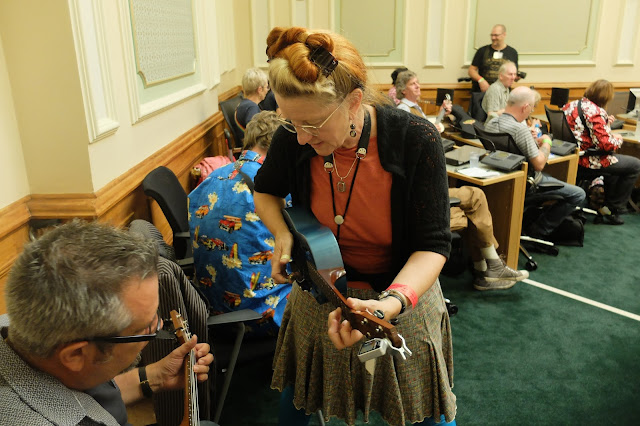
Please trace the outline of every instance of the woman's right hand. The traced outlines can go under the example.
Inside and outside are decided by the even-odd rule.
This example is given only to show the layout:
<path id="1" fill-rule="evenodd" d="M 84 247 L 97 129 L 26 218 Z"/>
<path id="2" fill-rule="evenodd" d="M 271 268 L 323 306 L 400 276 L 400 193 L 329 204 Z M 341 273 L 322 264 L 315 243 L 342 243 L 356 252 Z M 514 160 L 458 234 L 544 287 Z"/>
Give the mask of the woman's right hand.
<path id="1" fill-rule="evenodd" d="M 287 283 L 291 282 L 290 278 L 286 270 L 286 266 L 291 260 L 291 253 L 293 245 L 293 236 L 289 231 L 284 232 L 284 231 L 275 236 L 275 241 L 274 254 L 271 260 L 272 270 L 271 275 L 275 282 L 279 284 Z"/>

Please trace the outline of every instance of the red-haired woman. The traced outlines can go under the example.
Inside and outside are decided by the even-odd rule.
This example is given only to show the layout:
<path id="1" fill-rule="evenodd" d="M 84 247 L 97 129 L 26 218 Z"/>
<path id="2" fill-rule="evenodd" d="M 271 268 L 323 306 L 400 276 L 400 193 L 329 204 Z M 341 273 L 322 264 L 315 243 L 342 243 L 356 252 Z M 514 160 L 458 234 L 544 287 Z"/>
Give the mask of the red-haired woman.
<path id="1" fill-rule="evenodd" d="M 269 153 L 255 180 L 255 203 L 258 214 L 276 238 L 271 275 L 280 283 L 288 280 L 285 268 L 291 254 L 293 238 L 282 217 L 283 198 L 290 193 L 294 205 L 306 207 L 335 234 L 348 272 L 348 307 L 358 310 L 380 311 L 385 320 L 399 318 L 398 331 L 414 354 L 402 363 L 388 355 L 377 358 L 374 375 L 369 374 L 357 356 L 363 335 L 342 319 L 341 311 L 328 303 L 318 304 L 313 296 L 295 283 L 286 308 L 277 345 L 272 386 L 282 391 L 280 425 L 307 424 L 309 415 L 321 408 L 325 416 L 336 416 L 353 425 L 360 410 L 366 422 L 375 409 L 389 424 L 455 422 L 456 400 L 451 390 L 453 370 L 450 322 L 437 277 L 450 252 L 449 208 L 445 162 L 438 132 L 431 124 L 396 109 L 383 94 L 367 89 L 367 69 L 353 45 L 338 34 L 295 28 L 274 28 L 267 38 L 270 84 L 286 121 L 275 133 Z"/>

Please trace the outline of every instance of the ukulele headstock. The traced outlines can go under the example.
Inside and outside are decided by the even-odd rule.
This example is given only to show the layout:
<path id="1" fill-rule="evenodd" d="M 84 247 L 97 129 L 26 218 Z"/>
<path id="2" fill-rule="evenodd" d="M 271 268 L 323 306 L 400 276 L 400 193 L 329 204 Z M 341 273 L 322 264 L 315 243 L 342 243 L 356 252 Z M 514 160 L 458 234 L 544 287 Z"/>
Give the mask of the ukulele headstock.
<path id="1" fill-rule="evenodd" d="M 352 325 L 352 327 L 357 329 L 363 333 L 367 339 L 378 338 L 385 338 L 389 340 L 394 347 L 401 347 L 403 343 L 397 332 L 395 327 L 388 322 L 380 319 L 374 315 L 366 311 L 362 311 L 350 310 L 350 312 L 343 312 L 343 315 L 349 320 Z"/>
<path id="2" fill-rule="evenodd" d="M 191 337 L 188 329 L 188 325 L 186 320 L 182 316 L 182 315 L 175 310 L 172 310 L 170 313 L 172 321 L 175 331 L 175 333 L 180 343 L 183 344 L 188 341 Z"/>

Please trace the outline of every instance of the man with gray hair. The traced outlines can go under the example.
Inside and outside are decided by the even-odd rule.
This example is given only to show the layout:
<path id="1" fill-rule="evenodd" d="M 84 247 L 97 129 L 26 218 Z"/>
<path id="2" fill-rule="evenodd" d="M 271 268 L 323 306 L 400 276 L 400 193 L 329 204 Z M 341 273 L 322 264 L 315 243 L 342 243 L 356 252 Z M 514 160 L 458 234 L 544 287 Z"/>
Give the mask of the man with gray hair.
<path id="1" fill-rule="evenodd" d="M 503 63 L 499 69 L 499 75 L 498 80 L 493 83 L 486 92 L 482 101 L 482 107 L 487 114 L 487 122 L 497 117 L 503 113 L 506 106 L 510 89 L 514 82 L 517 76 L 517 69 L 514 63 L 508 60 L 507 62 Z"/>
<path id="2" fill-rule="evenodd" d="M 193 371 L 201 382 L 207 379 L 209 366 L 213 359 L 207 343 L 197 344 L 196 337 L 176 349 L 160 361 L 134 370 L 141 351 L 161 329 L 163 322 L 158 313 L 159 304 L 156 244 L 106 225 L 75 220 L 52 230 L 26 246 L 12 268 L 5 289 L 9 327 L 1 327 L 0 354 L 0 424 L 58 424 L 109 425 L 128 424 L 125 405 L 157 391 L 184 388 L 183 358 L 194 348 L 198 359 Z"/>
<path id="3" fill-rule="evenodd" d="M 568 184 L 552 177 L 542 172 L 550 155 L 550 149 L 552 145 L 552 141 L 549 135 L 544 134 L 539 137 L 534 137 L 531 129 L 523 122 L 535 108 L 537 92 L 525 86 L 521 86 L 512 90 L 509 95 L 504 113 L 497 118 L 488 122 L 485 128 L 488 132 L 499 133 L 507 133 L 512 136 L 518 148 L 528 161 L 529 168 L 535 170 L 534 183 L 552 182 L 563 186 L 559 189 L 545 191 L 545 194 L 554 195 L 559 195 L 564 198 L 565 202 L 557 202 L 546 210 L 529 227 L 525 232 L 530 236 L 543 239 L 556 229 L 561 222 L 575 210 L 576 206 L 582 205 L 586 196 L 584 190 L 577 186 Z"/>

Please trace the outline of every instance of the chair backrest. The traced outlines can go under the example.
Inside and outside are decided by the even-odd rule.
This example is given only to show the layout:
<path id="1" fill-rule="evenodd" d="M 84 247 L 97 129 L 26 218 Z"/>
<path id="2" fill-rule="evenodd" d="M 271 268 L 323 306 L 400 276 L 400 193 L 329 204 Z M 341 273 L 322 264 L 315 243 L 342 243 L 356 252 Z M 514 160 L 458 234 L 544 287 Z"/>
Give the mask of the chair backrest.
<path id="1" fill-rule="evenodd" d="M 482 107 L 482 101 L 485 95 L 485 92 L 471 92 L 471 96 L 469 104 L 469 110 L 468 112 L 471 117 L 479 121 L 484 123 L 487 118 L 487 114 Z"/>
<path id="2" fill-rule="evenodd" d="M 443 105 L 442 104 L 447 94 L 450 96 L 452 102 L 454 98 L 454 94 L 455 90 L 453 89 L 441 88 L 437 88 L 436 103 L 437 106 Z"/>
<path id="3" fill-rule="evenodd" d="M 550 100 L 549 104 L 561 108 L 568 102 L 569 98 L 569 88 L 564 88 L 552 87 Z"/>
<path id="4" fill-rule="evenodd" d="M 171 228 L 174 235 L 174 246 L 177 258 L 182 260 L 188 253 L 190 245 L 185 239 L 179 239 L 175 238 L 176 234 L 181 233 L 189 233 L 187 195 L 175 174 L 169 169 L 163 166 L 159 166 L 147 175 L 142 182 L 142 187 L 145 194 L 155 200 L 160 207 Z"/>
<path id="5" fill-rule="evenodd" d="M 545 110 L 550 126 L 550 131 L 553 135 L 554 139 L 557 139 L 570 142 L 575 142 L 575 137 L 570 128 L 566 120 L 565 116 L 564 111 L 551 109 L 546 105 L 544 105 Z"/>
<path id="6" fill-rule="evenodd" d="M 522 155 L 511 135 L 507 133 L 494 133 L 486 131 L 480 126 L 474 124 L 476 135 L 483 145 L 484 148 L 488 151 L 495 151 L 497 150 Z"/>
<path id="7" fill-rule="evenodd" d="M 238 105 L 239 105 L 243 98 L 241 94 L 238 95 L 228 100 L 219 103 L 220 109 L 230 129 L 233 136 L 233 146 L 230 146 L 231 149 L 236 148 L 240 148 L 242 145 L 243 133 L 237 124 L 235 118 L 235 112 Z"/>

